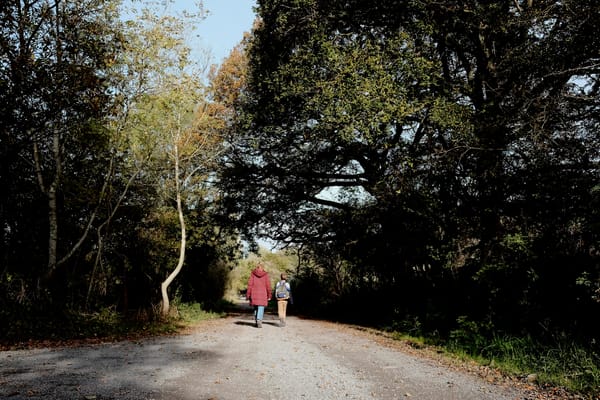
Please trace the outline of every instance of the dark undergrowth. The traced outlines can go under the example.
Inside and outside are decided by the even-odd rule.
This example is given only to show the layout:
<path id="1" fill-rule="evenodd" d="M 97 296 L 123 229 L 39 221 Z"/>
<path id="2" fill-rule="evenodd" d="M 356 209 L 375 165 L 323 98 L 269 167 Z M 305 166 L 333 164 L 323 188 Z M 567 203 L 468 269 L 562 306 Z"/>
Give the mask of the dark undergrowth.
<path id="1" fill-rule="evenodd" d="M 119 312 L 112 308 L 105 308 L 96 312 L 87 312 L 68 310 L 59 313 L 55 312 L 35 312 L 17 314 L 2 313 L 2 323 L 0 329 L 0 348 L 5 349 L 13 349 L 33 347 L 71 344 L 79 342 L 109 341 L 141 338 L 162 335 L 176 334 L 186 327 L 205 320 L 219 318 L 225 315 L 231 304 L 224 302 L 214 304 L 184 303 L 176 303 L 172 305 L 170 313 L 166 318 L 161 316 L 158 307 L 134 310 L 124 314 Z"/>

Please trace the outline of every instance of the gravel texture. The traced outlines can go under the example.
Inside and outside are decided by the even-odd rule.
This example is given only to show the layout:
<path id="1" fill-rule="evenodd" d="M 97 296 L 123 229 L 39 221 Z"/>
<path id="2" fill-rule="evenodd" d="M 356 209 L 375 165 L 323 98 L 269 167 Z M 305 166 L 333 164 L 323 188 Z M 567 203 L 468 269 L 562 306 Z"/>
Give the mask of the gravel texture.
<path id="1" fill-rule="evenodd" d="M 534 398 L 522 388 L 495 382 L 463 368 L 456 368 L 434 356 L 423 356 L 380 335 L 338 324 L 289 317 L 286 327 L 280 327 L 275 316 L 267 314 L 262 328 L 256 328 L 250 314 L 246 313 L 218 320 L 206 322 L 182 335 L 111 343 L 0 352 L 0 399 L 83 399 L 90 400 L 113 399 L 251 400 L 310 399 L 406 399 L 451 400 L 486 399 L 509 400 Z"/>

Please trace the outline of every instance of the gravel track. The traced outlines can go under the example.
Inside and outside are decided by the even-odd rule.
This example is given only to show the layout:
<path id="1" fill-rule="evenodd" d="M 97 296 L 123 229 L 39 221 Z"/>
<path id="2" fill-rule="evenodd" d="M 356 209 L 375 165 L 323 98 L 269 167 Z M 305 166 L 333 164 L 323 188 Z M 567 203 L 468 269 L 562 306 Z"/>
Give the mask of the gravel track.
<path id="1" fill-rule="evenodd" d="M 500 400 L 531 399 L 527 392 L 516 387 L 490 382 L 472 373 L 456 369 L 433 357 L 420 357 L 380 336 L 338 324 L 288 317 L 287 327 L 280 328 L 275 316 L 266 314 L 262 329 L 256 328 L 249 312 L 225 318 L 206 322 L 182 335 L 102 344 L 0 352 L 0 398 L 14 400 L 43 399 L 47 400 L 68 399 L 100 400 L 107 399 L 203 400 L 336 399 L 354 400 L 371 399 L 414 399 L 443 400 L 493 399 Z"/>

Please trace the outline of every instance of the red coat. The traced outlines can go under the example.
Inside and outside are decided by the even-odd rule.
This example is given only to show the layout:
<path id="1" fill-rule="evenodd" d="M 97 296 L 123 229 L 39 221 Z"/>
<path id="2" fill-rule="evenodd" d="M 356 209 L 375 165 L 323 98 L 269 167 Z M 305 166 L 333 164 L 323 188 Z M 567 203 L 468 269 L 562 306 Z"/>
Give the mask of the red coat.
<path id="1" fill-rule="evenodd" d="M 271 285 L 268 273 L 262 269 L 255 268 L 252 272 L 248 281 L 248 286 L 246 296 L 250 301 L 250 304 L 254 306 L 267 306 L 271 296 Z"/>

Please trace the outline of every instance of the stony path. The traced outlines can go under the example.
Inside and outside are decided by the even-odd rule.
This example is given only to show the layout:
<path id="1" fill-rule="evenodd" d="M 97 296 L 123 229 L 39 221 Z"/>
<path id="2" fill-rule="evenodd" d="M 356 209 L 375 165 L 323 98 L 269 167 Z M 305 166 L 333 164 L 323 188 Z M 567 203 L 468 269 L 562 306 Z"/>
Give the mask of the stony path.
<path id="1" fill-rule="evenodd" d="M 122 342 L 85 346 L 0 352 L 0 398 L 13 400 L 28 399 L 85 399 L 90 400 L 113 399 L 227 400 L 342 399 L 346 400 L 377 399 L 479 400 L 494 399 L 501 400 L 528 399 L 527 394 L 516 389 L 490 383 L 472 374 L 454 370 L 431 358 L 418 357 L 400 349 L 385 345 L 373 335 L 339 325 L 290 317 L 286 327 L 280 329 L 274 316 L 268 314 L 261 330 L 255 327 L 249 313 L 204 323 L 185 335 L 149 339 L 137 342 Z"/>

